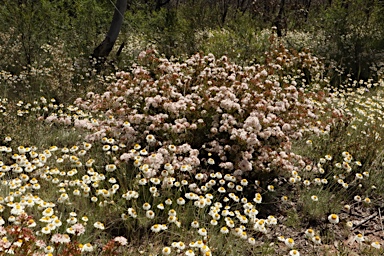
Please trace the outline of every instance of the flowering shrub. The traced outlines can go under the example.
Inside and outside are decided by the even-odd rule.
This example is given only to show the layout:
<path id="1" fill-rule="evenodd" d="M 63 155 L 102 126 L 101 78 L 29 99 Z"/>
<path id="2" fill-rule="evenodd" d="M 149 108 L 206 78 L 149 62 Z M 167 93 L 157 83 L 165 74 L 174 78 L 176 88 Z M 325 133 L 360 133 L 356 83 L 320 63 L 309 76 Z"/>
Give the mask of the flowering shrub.
<path id="1" fill-rule="evenodd" d="M 134 66 L 132 72 L 117 72 L 118 81 L 110 86 L 104 94 L 89 93 L 87 99 L 79 99 L 75 102 L 80 108 L 97 113 L 105 113 L 105 119 L 95 124 L 84 121 L 83 125 L 95 131 L 88 139 L 95 140 L 105 136 L 114 137 L 117 141 L 125 143 L 129 148 L 144 142 L 147 135 L 152 134 L 158 142 L 152 142 L 149 153 L 159 153 L 155 162 L 159 167 L 155 169 L 156 173 L 163 164 L 167 163 L 168 145 L 180 145 L 176 151 L 184 154 L 189 152 L 195 156 L 195 161 L 185 161 L 196 167 L 200 164 L 197 155 L 205 162 L 208 154 L 216 161 L 216 169 L 241 177 L 254 177 L 257 172 L 284 171 L 291 171 L 295 169 L 295 163 L 300 162 L 301 158 L 291 152 L 292 139 L 302 138 L 304 131 L 312 131 L 317 133 L 329 131 L 332 118 L 341 116 L 341 112 L 326 108 L 325 94 L 321 91 L 309 92 L 304 88 L 309 85 L 303 77 L 304 68 L 318 86 L 324 82 L 318 74 L 321 70 L 321 64 L 307 52 L 293 54 L 281 46 L 269 55 L 267 64 L 248 67 L 239 66 L 228 61 L 226 57 L 217 59 L 212 55 L 204 56 L 197 54 L 181 63 L 158 57 L 154 51 L 143 52 L 140 56 L 138 65 Z M 329 119 L 319 120 L 319 113 L 330 112 Z M 289 70 L 299 75 L 293 76 L 285 74 Z M 197 171 L 194 167 L 192 173 Z"/>

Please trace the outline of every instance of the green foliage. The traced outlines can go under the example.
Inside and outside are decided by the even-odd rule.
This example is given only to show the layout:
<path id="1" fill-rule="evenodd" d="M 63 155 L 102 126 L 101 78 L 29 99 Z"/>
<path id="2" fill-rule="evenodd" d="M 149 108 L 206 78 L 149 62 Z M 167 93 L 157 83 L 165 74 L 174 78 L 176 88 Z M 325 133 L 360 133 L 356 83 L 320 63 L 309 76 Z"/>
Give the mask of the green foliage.
<path id="1" fill-rule="evenodd" d="M 384 49 L 383 38 L 384 40 L 383 28 L 384 24 L 381 16 L 383 8 L 379 1 L 372 0 L 370 1 L 332 1 L 332 5 L 323 9 L 319 14 L 321 16 L 315 16 L 317 20 L 313 24 L 314 31 L 311 33 L 324 33 L 323 39 L 318 38 L 321 42 L 315 51 L 320 55 L 325 57 L 330 62 L 334 61 L 333 65 L 341 68 L 344 78 L 346 74 L 351 73 L 354 79 L 368 79 L 372 73 L 370 69 L 373 64 L 378 63 L 381 59 L 381 55 Z"/>
<path id="2" fill-rule="evenodd" d="M 194 43 L 194 28 L 191 28 L 188 20 L 184 19 L 176 10 L 163 8 L 158 11 L 147 12 L 147 10 L 131 11 L 127 11 L 125 16 L 129 29 L 126 33 L 130 34 L 133 33 L 141 33 L 145 36 L 145 41 L 150 44 L 155 45 L 158 50 L 168 56 L 177 56 L 194 53 L 196 50 Z"/>
<path id="3" fill-rule="evenodd" d="M 217 56 L 227 55 L 232 60 L 238 63 L 262 63 L 264 60 L 264 53 L 270 48 L 270 38 L 271 34 L 269 30 L 256 31 L 248 17 L 242 17 L 242 19 L 235 20 L 228 27 L 222 28 L 209 28 L 195 32 L 197 48 L 206 53 L 212 53 Z"/>
<path id="4" fill-rule="evenodd" d="M 43 42 L 49 40 L 50 35 L 57 34 L 56 25 L 55 20 L 61 21 L 59 13 L 55 11 L 49 1 L 40 1 L 36 4 L 35 1 L 27 1 L 24 3 L 19 5 L 16 1 L 8 1 L 0 7 L 1 18 L 0 22 L 4 25 L 1 27 L 2 33 L 7 32 L 11 29 L 12 34 L 5 44 L 2 44 L 5 52 L 7 46 L 16 44 L 15 40 L 20 44 L 19 48 L 20 52 L 18 58 L 13 61 L 18 65 L 9 69 L 9 63 L 5 63 L 1 65 L 2 69 L 7 68 L 13 73 L 20 72 L 22 68 L 33 63 L 38 60 L 39 51 L 39 46 Z M 44 27 L 40 25 L 44 23 Z"/>
<path id="5" fill-rule="evenodd" d="M 300 210 L 300 217 L 301 225 L 305 225 L 305 223 L 309 223 L 310 226 L 316 226 L 323 222 L 324 222 L 324 217 L 329 215 L 330 213 L 334 213 L 338 214 L 342 208 L 341 201 L 342 196 L 335 191 L 331 189 L 327 188 L 313 188 L 308 190 L 304 189 L 300 192 L 300 199 L 298 203 L 298 206 Z M 317 201 L 313 199 L 312 200 L 312 196 L 317 196 Z"/>
<path id="6" fill-rule="evenodd" d="M 72 92 L 84 90 L 84 81 L 94 73 L 88 61 L 88 56 L 92 53 L 94 46 L 102 40 L 102 36 L 107 30 L 113 9 L 110 5 L 96 1 L 43 1 L 24 1 L 20 4 L 16 1 L 5 1 L 0 7 L 0 53 L 1 57 L 0 62 L 0 87 L 4 97 L 12 97 L 21 94 L 29 95 L 33 98 L 42 93 L 49 98 L 54 97 L 62 101 Z M 93 75 L 88 86 L 97 87 L 96 82 Z"/>
<path id="7" fill-rule="evenodd" d="M 291 227 L 296 228 L 300 226 L 300 221 L 299 216 L 296 211 L 295 209 L 291 209 L 286 212 L 286 219 L 284 225 L 288 226 L 286 227 Z"/>
<path id="8" fill-rule="evenodd" d="M 54 1 L 43 0 L 39 1 L 24 1 L 21 5 L 16 1 L 5 1 L 0 8 L 0 22 L 3 24 L 0 29 L 0 32 L 4 34 L 10 33 L 10 35 L 6 40 L 2 38 L 1 51 L 9 51 L 11 46 L 20 44 L 17 48 L 20 52 L 14 56 L 18 56 L 12 64 L 16 66 L 9 67 L 10 63 L 0 63 L 0 67 L 13 73 L 19 73 L 22 69 L 28 65 L 40 64 L 44 61 L 41 46 L 45 44 L 51 44 L 59 38 L 66 42 L 66 51 L 68 51 L 70 56 L 77 56 L 81 55 L 89 56 L 93 48 L 101 40 L 102 36 L 107 30 L 113 8 L 110 4 L 100 3 L 95 0 L 73 1 Z"/>

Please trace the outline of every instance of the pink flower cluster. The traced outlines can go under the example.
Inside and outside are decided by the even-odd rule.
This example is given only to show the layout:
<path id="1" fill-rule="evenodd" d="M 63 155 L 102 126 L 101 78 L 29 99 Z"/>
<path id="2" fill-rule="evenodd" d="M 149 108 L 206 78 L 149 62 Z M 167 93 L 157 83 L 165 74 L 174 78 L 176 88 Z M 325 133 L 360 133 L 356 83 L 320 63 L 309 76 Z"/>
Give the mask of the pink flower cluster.
<path id="1" fill-rule="evenodd" d="M 154 135 L 158 141 L 151 149 L 156 155 L 156 165 L 152 165 L 155 171 L 149 176 L 155 176 L 169 154 L 167 145 L 183 145 L 177 148 L 186 153 L 180 155 L 173 164 L 177 166 L 189 164 L 196 168 L 205 169 L 201 162 L 207 154 L 211 154 L 217 164 L 216 168 L 242 176 L 257 172 L 274 170 L 291 171 L 297 168 L 298 163 L 302 164 L 301 157 L 291 152 L 292 140 L 301 138 L 305 132 L 327 132 L 335 120 L 342 117 L 342 112 L 334 109 L 328 104 L 326 93 L 320 90 L 305 90 L 315 82 L 317 86 L 326 80 L 309 81 L 322 69 L 321 63 L 307 52 L 293 53 L 281 47 L 274 50 L 268 55 L 266 64 L 246 67 L 229 62 L 225 56 L 217 60 L 211 53 L 206 56 L 197 54 L 181 63 L 158 57 L 153 51 L 149 50 L 139 55 L 139 64 L 134 65 L 131 72 L 119 72 L 115 75 L 119 79 L 102 94 L 91 93 L 87 99 L 77 99 L 76 104 L 85 110 L 98 115 L 104 114 L 104 118 L 98 120 L 98 126 L 88 126 L 95 132 L 87 138 L 95 140 L 103 136 L 110 136 L 132 148 L 134 144 L 145 144 L 145 139 L 148 134 Z M 120 158 L 126 160 L 134 157 L 128 153 Z M 78 122 L 77 126 L 88 127 L 84 120 L 84 124 Z M 320 113 L 324 119 L 318 120 Z"/>

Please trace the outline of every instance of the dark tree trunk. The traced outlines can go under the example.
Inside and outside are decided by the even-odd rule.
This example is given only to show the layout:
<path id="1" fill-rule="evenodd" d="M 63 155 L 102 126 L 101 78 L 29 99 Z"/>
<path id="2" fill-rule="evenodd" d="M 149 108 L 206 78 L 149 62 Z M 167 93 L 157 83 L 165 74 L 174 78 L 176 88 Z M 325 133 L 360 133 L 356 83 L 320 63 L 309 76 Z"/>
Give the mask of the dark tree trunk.
<path id="1" fill-rule="evenodd" d="M 311 0 L 306 0 L 305 3 L 305 14 L 304 12 L 305 22 L 309 21 L 308 20 L 308 16 L 311 5 Z"/>
<path id="2" fill-rule="evenodd" d="M 251 4 L 251 2 L 247 0 L 241 0 L 241 2 L 239 2 L 239 6 L 238 7 L 243 14 L 248 10 Z"/>
<path id="3" fill-rule="evenodd" d="M 156 3 L 155 10 L 159 11 L 157 10 L 159 10 L 164 6 L 170 2 L 170 0 L 165 0 L 164 2 L 161 0 L 157 0 Z"/>
<path id="4" fill-rule="evenodd" d="M 283 35 L 282 31 L 285 26 L 284 25 L 283 17 L 285 5 L 285 0 L 281 0 L 280 4 L 280 8 L 277 16 L 274 22 L 274 26 L 276 26 L 277 32 L 278 37 L 281 37 Z"/>
<path id="5" fill-rule="evenodd" d="M 111 25 L 108 32 L 107 33 L 105 38 L 102 43 L 95 48 L 93 52 L 92 57 L 97 59 L 98 63 L 98 64 L 102 64 L 110 53 L 111 52 L 116 41 L 121 29 L 124 17 L 124 14 L 127 8 L 127 0 L 117 0 L 116 2 L 115 9 Z"/>
<path id="6" fill-rule="evenodd" d="M 229 3 L 228 4 L 227 0 L 223 0 L 223 11 L 221 17 L 221 22 L 223 26 L 224 26 L 226 18 L 228 13 Z"/>

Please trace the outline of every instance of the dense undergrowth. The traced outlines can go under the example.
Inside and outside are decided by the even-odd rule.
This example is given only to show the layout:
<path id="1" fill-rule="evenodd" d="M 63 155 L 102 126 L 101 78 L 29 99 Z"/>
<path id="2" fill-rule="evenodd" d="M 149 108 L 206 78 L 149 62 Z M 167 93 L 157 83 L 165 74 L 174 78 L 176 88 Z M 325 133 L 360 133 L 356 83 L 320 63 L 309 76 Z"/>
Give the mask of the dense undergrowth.
<path id="1" fill-rule="evenodd" d="M 265 45 L 270 45 L 262 62 L 248 66 L 234 63 L 226 57 L 198 54 L 182 59 L 168 59 L 152 49 L 141 52 L 133 65 L 112 75 L 93 75 L 91 69 L 86 77 L 60 55 L 59 47 L 44 46 L 53 63 L 35 70 L 36 77 L 30 76 L 31 69 L 16 76 L 2 71 L 4 89 L 24 86 L 34 79 L 42 83 L 44 90 L 51 88 L 59 99 L 44 97 L 14 101 L 1 97 L 0 147 L 1 189 L 1 249 L 4 254 L 51 255 L 297 255 L 319 255 L 354 252 L 366 255 L 382 254 L 380 232 L 383 186 L 382 167 L 382 80 L 356 81 L 346 79 L 340 87 L 331 87 L 324 64 L 308 50 L 298 51 L 288 49 L 271 33 Z M 76 79 L 91 86 L 85 93 L 76 87 Z"/>

